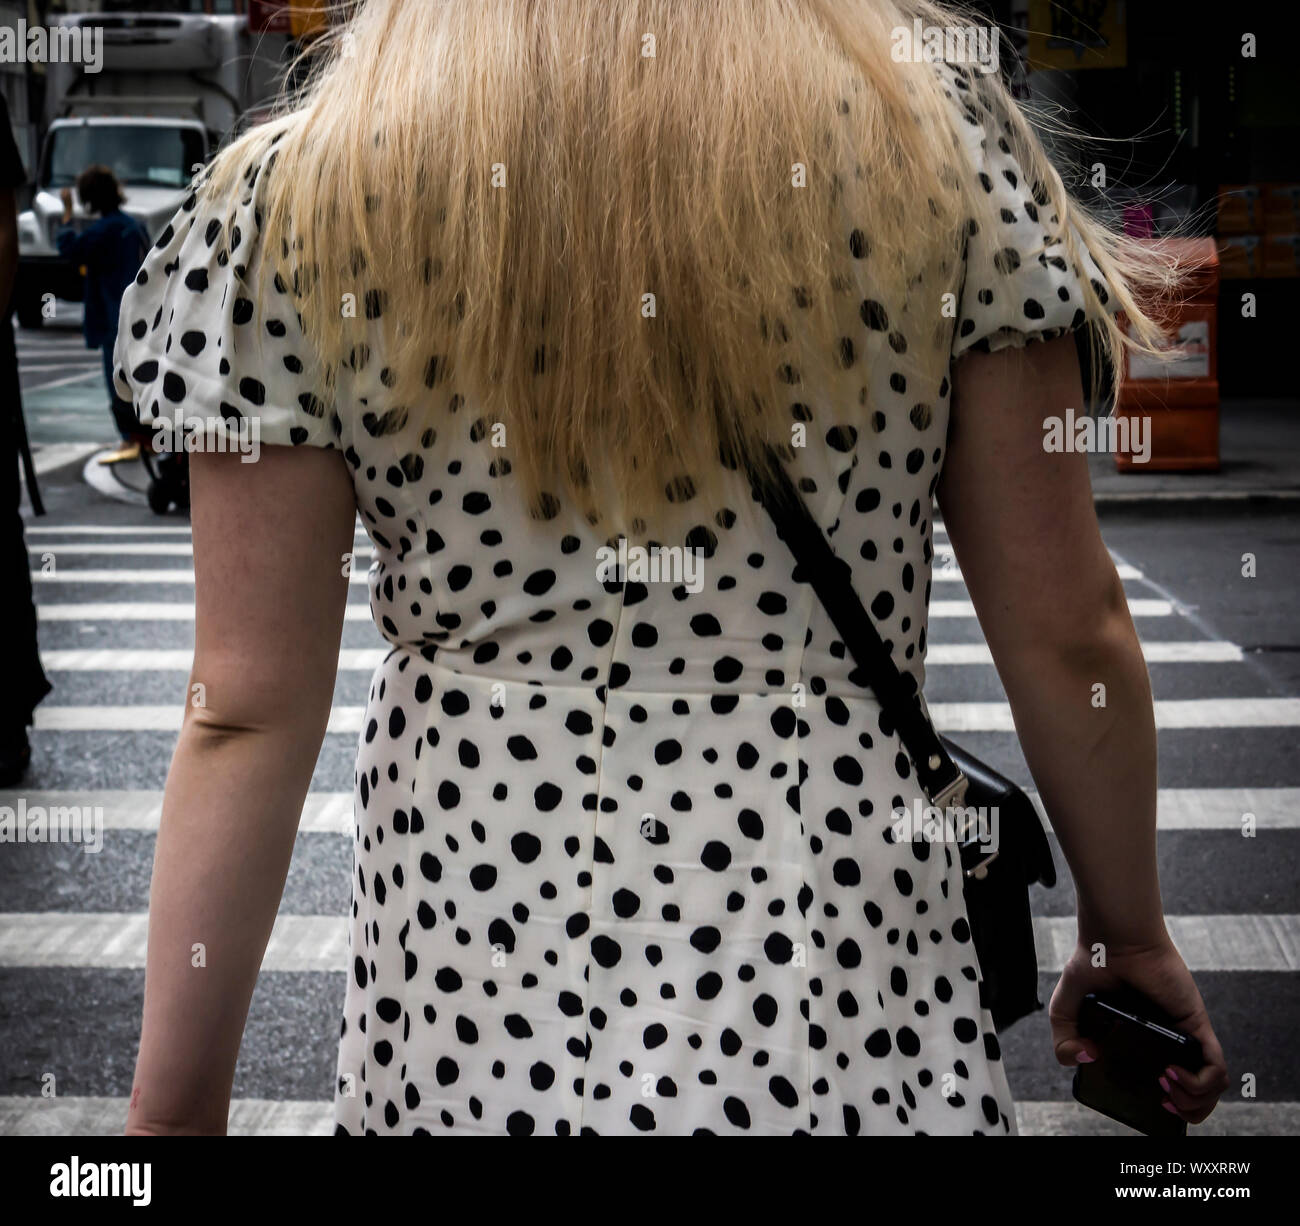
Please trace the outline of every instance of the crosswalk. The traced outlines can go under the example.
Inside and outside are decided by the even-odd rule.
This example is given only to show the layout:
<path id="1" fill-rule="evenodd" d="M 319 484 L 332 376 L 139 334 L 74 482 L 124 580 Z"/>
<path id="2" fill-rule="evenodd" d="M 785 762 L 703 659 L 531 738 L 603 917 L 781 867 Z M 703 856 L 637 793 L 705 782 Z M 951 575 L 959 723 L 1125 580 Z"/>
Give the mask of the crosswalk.
<path id="1" fill-rule="evenodd" d="M 29 788 L 0 794 L 0 813 L 79 814 L 94 827 L 101 851 L 70 841 L 0 845 L 0 973 L 8 998 L 35 1002 L 22 1027 L 0 1020 L 10 1071 L 0 1106 L 0 1134 L 117 1132 L 125 1115 L 146 939 L 148 875 L 167 765 L 193 649 L 193 574 L 190 529 L 118 507 L 116 523 L 34 523 L 28 529 L 45 664 L 56 690 L 37 713 L 38 763 Z M 1295 746 L 1300 699 L 1265 692 L 1239 645 L 1213 638 L 1127 560 L 1116 559 L 1153 681 L 1160 744 L 1195 748 L 1172 756 L 1187 779 L 1162 769 L 1159 811 L 1161 862 L 1170 931 L 1201 986 L 1231 1059 L 1234 1029 L 1257 1048 L 1289 1039 L 1300 968 L 1300 899 L 1290 866 L 1300 830 L 1300 772 L 1258 774 L 1243 770 L 1251 745 Z M 298 843 L 250 1018 L 231 1117 L 231 1132 L 268 1135 L 328 1133 L 336 1010 L 342 1000 L 352 828 L 351 757 L 371 674 L 388 649 L 370 622 L 364 587 L 370 545 L 359 532 L 328 735 L 299 826 Z M 938 527 L 926 694 L 935 722 L 994 765 L 1026 782 L 1008 706 L 943 529 Z M 1070 1101 L 1068 1077 L 1053 1063 L 1041 1016 L 1011 1030 L 1004 1042 L 1022 1132 L 1054 1135 L 1121 1131 Z M 1208 1134 L 1300 1131 L 1300 1078 L 1273 1052 L 1250 1049 L 1241 1071 L 1258 1073 L 1258 1098 L 1231 1094 L 1205 1130 Z M 1073 894 L 1067 878 L 1052 892 L 1035 891 L 1035 928 L 1044 1000 L 1074 943 Z M 59 1029 L 70 1000 L 95 1001 L 96 1025 Z M 63 1088 L 53 1098 L 42 1094 L 42 1077 L 53 1068 Z"/>

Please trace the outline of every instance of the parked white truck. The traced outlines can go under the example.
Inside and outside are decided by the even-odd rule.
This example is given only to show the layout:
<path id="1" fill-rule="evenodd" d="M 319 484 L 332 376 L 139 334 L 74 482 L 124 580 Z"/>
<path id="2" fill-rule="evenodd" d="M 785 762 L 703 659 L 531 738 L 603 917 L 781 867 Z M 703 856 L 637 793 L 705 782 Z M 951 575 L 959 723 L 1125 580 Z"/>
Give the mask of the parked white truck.
<path id="1" fill-rule="evenodd" d="M 229 137 L 256 119 L 276 95 L 287 64 L 288 35 L 250 33 L 247 17 L 151 13 L 68 14 L 57 19 L 60 25 L 96 25 L 103 29 L 102 70 L 93 74 L 77 63 L 49 63 L 45 112 L 46 131 L 30 208 L 19 215 L 19 266 L 14 298 L 20 324 L 39 328 L 52 299 L 80 301 L 84 293 L 81 269 L 60 258 L 55 240 L 63 209 L 59 190 L 73 187 L 80 171 L 97 162 L 108 166 L 121 182 L 126 198 L 124 209 L 155 238 L 183 201 L 193 175 Z M 77 202 L 72 224 L 80 229 L 91 221 Z"/>

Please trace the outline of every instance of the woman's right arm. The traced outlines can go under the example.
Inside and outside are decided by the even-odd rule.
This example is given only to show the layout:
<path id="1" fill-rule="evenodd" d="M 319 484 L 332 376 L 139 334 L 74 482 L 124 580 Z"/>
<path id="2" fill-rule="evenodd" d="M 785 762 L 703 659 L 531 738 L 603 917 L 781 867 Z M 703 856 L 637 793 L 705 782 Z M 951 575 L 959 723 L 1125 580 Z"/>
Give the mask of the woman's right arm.
<path id="1" fill-rule="evenodd" d="M 280 901 L 301 812 L 329 718 L 347 590 L 342 558 L 352 551 L 355 502 L 347 466 L 337 450 L 264 445 L 256 464 L 232 452 L 191 455 L 191 490 L 196 589 L 196 645 L 187 712 L 167 780 L 152 877 L 142 1031 L 126 1132 L 135 1135 L 225 1132 L 233 1077 L 250 1000 Z"/>
<path id="2" fill-rule="evenodd" d="M 947 458 L 937 495 L 951 543 L 1009 701 L 1023 752 L 1075 882 L 1079 941 L 1051 1004 L 1056 1058 L 1067 1065 L 1096 1054 L 1074 1028 L 1082 995 L 1123 981 L 1146 993 L 1201 1041 L 1207 1062 L 1200 1074 L 1180 1073 L 1168 1093 L 1179 1114 L 1193 1123 L 1207 1116 L 1227 1083 L 1223 1057 L 1194 983 L 1169 939 L 1163 916 L 1156 862 L 1156 736 L 1149 679 L 1123 588 L 1097 526 L 1085 454 L 1044 451 L 1044 421 L 1083 404 L 1074 337 L 1069 336 L 987 354 L 968 353 L 955 364 Z M 1094 967 L 1096 945 L 1104 948 L 1106 967 Z"/>

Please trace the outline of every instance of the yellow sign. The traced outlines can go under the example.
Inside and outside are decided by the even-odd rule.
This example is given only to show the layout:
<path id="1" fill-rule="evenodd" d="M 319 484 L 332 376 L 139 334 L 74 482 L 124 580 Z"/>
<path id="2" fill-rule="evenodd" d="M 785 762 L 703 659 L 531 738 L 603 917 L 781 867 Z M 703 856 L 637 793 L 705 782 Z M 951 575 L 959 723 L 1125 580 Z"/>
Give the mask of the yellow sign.
<path id="1" fill-rule="evenodd" d="M 1028 57 L 1030 70 L 1057 69 L 1114 68 L 1127 66 L 1126 0 L 1029 0 L 1029 26 Z"/>
<path id="2" fill-rule="evenodd" d="M 326 0 L 294 0 L 289 9 L 291 34 L 296 38 L 325 32 L 329 27 Z"/>

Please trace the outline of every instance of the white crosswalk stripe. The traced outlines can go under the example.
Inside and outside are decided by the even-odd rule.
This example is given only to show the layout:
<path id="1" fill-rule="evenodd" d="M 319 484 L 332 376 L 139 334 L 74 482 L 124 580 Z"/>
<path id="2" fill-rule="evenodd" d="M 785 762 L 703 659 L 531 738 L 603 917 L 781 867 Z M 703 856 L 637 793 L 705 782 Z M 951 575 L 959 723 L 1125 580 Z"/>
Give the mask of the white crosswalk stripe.
<path id="1" fill-rule="evenodd" d="M 1162 599 L 1140 598 L 1129 597 L 1127 601 L 1129 611 L 1133 618 L 1138 619 L 1150 617 L 1167 617 L 1172 615 L 1174 610 L 1170 601 Z M 972 618 L 976 616 L 972 602 L 963 600 L 931 600 L 929 615 L 930 619 Z"/>
<path id="2" fill-rule="evenodd" d="M 38 524 L 25 525 L 25 536 L 30 537 L 88 535 L 100 537 L 106 536 L 113 537 L 156 535 L 171 537 L 176 536 L 192 537 L 191 527 L 170 525 L 148 526 L 88 525 L 74 526 L 54 526 Z"/>
<path id="3" fill-rule="evenodd" d="M 193 550 L 190 544 L 178 541 L 168 542 L 135 542 L 127 544 L 100 542 L 61 542 L 45 546 L 43 552 L 48 552 L 57 558 L 65 555 L 121 557 L 135 556 L 144 557 L 193 557 Z M 351 552 L 355 556 L 373 557 L 375 551 L 372 545 L 355 545 Z"/>
<path id="4" fill-rule="evenodd" d="M 59 1096 L 54 1098 L 0 1097 L 0 1135 L 45 1136 L 117 1136 L 123 1132 L 129 1101 L 125 1098 Z M 260 1099 L 233 1099 L 228 1120 L 228 1135 L 249 1137 L 328 1136 L 333 1134 L 332 1104 L 328 1101 L 279 1101 Z M 1300 1132 L 1300 1102 L 1223 1102 L 1206 1122 L 1189 1130 L 1190 1136 L 1278 1136 Z M 1025 1101 L 1015 1103 L 1018 1129 L 1022 1136 L 1137 1135 L 1074 1101 Z"/>
<path id="5" fill-rule="evenodd" d="M 56 650 L 41 653 L 46 672 L 77 671 L 119 671 L 134 672 L 157 671 L 189 671 L 193 658 L 193 651 L 182 649 L 143 649 L 127 650 L 102 649 L 98 650 Z M 339 669 L 372 672 L 388 653 L 383 649 L 344 649 L 339 652 Z"/>
<path id="6" fill-rule="evenodd" d="M 1159 700 L 1153 702 L 1157 729 L 1271 727 L 1300 725 L 1300 699 L 1278 698 L 1231 698 L 1227 699 Z M 940 703 L 929 704 L 930 714 L 939 730 L 945 733 L 1015 731 L 1009 704 L 998 702 Z"/>
<path id="7" fill-rule="evenodd" d="M 1165 642 L 1153 641 L 1142 644 L 1144 656 L 1148 663 L 1219 663 L 1240 662 L 1243 658 L 1241 648 L 1230 642 L 1207 640 L 1184 642 Z M 929 645 L 926 656 L 927 666 L 976 665 L 993 665 L 992 655 L 986 644 L 939 644 Z"/>
<path id="8" fill-rule="evenodd" d="M 102 443 L 66 442 L 48 444 L 37 449 L 33 457 L 34 468 L 39 476 L 69 464 L 73 464 L 96 451 L 102 449 Z"/>
<path id="9" fill-rule="evenodd" d="M 193 650 L 149 648 L 143 649 L 54 650 L 42 653 L 42 658 L 46 671 L 112 671 L 145 672 L 174 670 L 187 672 L 192 662 Z M 1237 662 L 1243 659 L 1241 649 L 1230 643 L 1209 641 L 1205 642 L 1154 642 L 1143 645 L 1147 663 Z M 938 644 L 927 652 L 927 666 L 975 666 L 992 664 L 991 654 L 985 644 Z M 346 670 L 373 671 L 388 653 L 383 649 L 344 650 L 339 653 L 339 668 Z"/>
<path id="10" fill-rule="evenodd" d="M 12 912 L 0 914 L 0 968 L 70 967 L 109 969 L 140 969 L 145 965 L 148 928 L 148 913 Z M 1300 915 L 1244 915 L 1166 916 L 1168 931 L 1190 969 L 1206 971 L 1295 971 L 1300 968 Z M 275 921 L 262 966 L 263 971 L 320 972 L 346 969 L 348 921 L 346 915 L 281 915 Z M 1074 917 L 1035 917 L 1034 930 L 1040 972 L 1059 973 L 1075 946 L 1077 933 Z"/>
<path id="11" fill-rule="evenodd" d="M 1157 729 L 1291 727 L 1300 725 L 1300 699 L 1247 699 L 1175 700 L 1154 702 Z M 178 731 L 184 710 L 179 705 L 126 705 L 70 706 L 44 705 L 38 709 L 35 727 L 39 730 L 74 732 L 99 731 Z M 997 702 L 933 703 L 928 708 L 937 728 L 943 733 L 1004 732 L 1015 731 L 1009 704 Z M 363 725 L 364 708 L 359 706 L 334 706 L 330 712 L 329 732 L 358 732 Z"/>
<path id="12" fill-rule="evenodd" d="M 47 550 L 55 555 L 123 557 L 173 556 L 178 557 L 193 557 L 192 543 L 182 541 L 158 543 L 129 541 L 123 542 L 81 542 L 71 541 L 48 545 Z M 935 582 L 962 582 L 962 575 L 955 561 L 955 555 L 951 545 L 939 544 L 934 547 L 935 565 L 931 575 Z M 1116 568 L 1120 579 L 1137 581 L 1143 578 L 1142 572 L 1128 563 L 1118 562 Z M 358 557 L 374 557 L 374 546 L 367 544 L 356 544 L 351 552 Z"/>
<path id="13" fill-rule="evenodd" d="M 61 568 L 56 566 L 53 570 L 33 570 L 30 575 L 34 584 L 62 583 L 69 584 L 182 584 L 193 587 L 195 579 L 193 570 L 183 568 L 113 569 L 77 568 Z M 368 580 L 365 570 L 353 570 L 349 576 L 350 584 L 365 585 Z"/>
<path id="14" fill-rule="evenodd" d="M 1300 830 L 1300 788 L 1226 788 L 1176 789 L 1160 789 L 1156 798 L 1159 830 L 1226 830 L 1241 834 L 1245 830 Z M 104 790 L 86 791 L 66 790 L 0 791 L 0 842 L 4 842 L 2 823 L 11 809 L 15 815 L 39 810 L 98 809 L 102 830 L 157 831 L 164 797 L 161 790 Z M 352 835 L 354 829 L 352 792 L 310 792 L 304 804 L 298 828 L 300 832 Z M 1042 805 L 1035 791 L 1028 794 L 1042 813 Z"/>
<path id="15" fill-rule="evenodd" d="M 99 620 L 128 621 L 167 620 L 194 620 L 193 603 L 178 602 L 62 602 L 38 604 L 38 618 L 43 621 L 84 621 Z M 930 603 L 930 619 L 975 619 L 975 611 L 970 601 L 947 601 L 937 600 Z M 1168 600 L 1130 599 L 1127 606 L 1135 619 L 1151 617 L 1167 617 L 1173 614 L 1172 604 Z M 350 603 L 346 616 L 348 620 L 371 620 L 368 607 Z"/>
<path id="16" fill-rule="evenodd" d="M 194 621 L 194 608 L 191 597 L 190 602 L 104 602 L 37 604 L 38 620 L 45 622 L 86 622 L 103 621 L 117 623 L 145 621 Z M 345 620 L 371 622 L 372 618 L 368 604 L 354 603 L 346 605 Z"/>
<path id="17" fill-rule="evenodd" d="M 91 524 L 58 526 L 39 524 L 25 525 L 25 535 L 30 536 L 76 536 L 81 535 L 117 537 L 141 536 L 192 537 L 192 528 L 187 525 L 100 525 Z M 365 538 L 365 531 L 358 525 L 355 534 L 358 538 Z"/>

